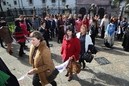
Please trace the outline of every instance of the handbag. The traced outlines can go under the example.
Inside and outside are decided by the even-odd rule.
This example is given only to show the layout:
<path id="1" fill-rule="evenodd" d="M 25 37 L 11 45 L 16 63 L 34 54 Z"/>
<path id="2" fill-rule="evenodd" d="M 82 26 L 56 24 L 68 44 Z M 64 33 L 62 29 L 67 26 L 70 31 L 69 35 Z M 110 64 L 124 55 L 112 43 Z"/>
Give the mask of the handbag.
<path id="1" fill-rule="evenodd" d="M 55 68 L 52 72 L 47 78 L 47 81 L 50 83 L 56 78 L 59 73 L 59 71 Z"/>
<path id="2" fill-rule="evenodd" d="M 91 52 L 86 52 L 82 55 L 82 59 L 85 60 L 87 60 L 85 61 L 91 63 L 91 61 L 92 61 L 94 57 Z"/>
<path id="3" fill-rule="evenodd" d="M 68 72 L 72 72 L 72 73 L 76 74 L 80 73 L 81 69 L 81 67 L 80 63 L 76 62 L 76 60 L 74 59 L 70 59 L 70 60 L 66 68 Z"/>

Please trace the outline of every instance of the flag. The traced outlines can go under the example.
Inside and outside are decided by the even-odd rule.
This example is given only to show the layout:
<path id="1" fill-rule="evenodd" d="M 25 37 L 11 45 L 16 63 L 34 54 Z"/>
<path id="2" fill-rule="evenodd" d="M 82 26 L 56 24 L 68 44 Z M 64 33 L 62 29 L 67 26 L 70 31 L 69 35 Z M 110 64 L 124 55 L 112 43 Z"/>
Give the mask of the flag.
<path id="1" fill-rule="evenodd" d="M 68 60 L 61 64 L 57 66 L 54 67 L 60 72 L 58 73 L 62 73 L 65 69 L 66 71 L 66 68 L 70 60 L 69 58 Z M 27 72 L 26 74 L 21 76 L 18 80 L 18 81 L 22 81 L 24 78 L 28 77 Z"/>
<path id="2" fill-rule="evenodd" d="M 66 71 L 66 68 L 70 60 L 69 58 L 68 60 L 61 64 L 55 67 L 59 72 L 60 73 L 62 73 L 65 69 Z"/>

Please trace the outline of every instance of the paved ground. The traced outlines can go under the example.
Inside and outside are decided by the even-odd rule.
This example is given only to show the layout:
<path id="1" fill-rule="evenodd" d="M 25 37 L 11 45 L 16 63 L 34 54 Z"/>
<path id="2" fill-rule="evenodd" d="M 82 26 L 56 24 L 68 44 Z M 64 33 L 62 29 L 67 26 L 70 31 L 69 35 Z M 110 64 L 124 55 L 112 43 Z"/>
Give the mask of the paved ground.
<path id="1" fill-rule="evenodd" d="M 93 59 L 92 63 L 87 63 L 87 68 L 83 70 L 76 76 L 75 75 L 73 80 L 69 82 L 67 81 L 67 77 L 65 77 L 66 71 L 58 75 L 56 79 L 58 86 L 129 86 L 129 52 L 127 52 L 123 51 L 121 44 L 121 42 L 116 41 L 114 46 L 113 49 L 106 48 L 103 44 L 103 40 L 99 38 L 97 38 L 96 41 L 96 46 L 99 51 L 95 56 L 94 61 Z M 17 78 L 19 78 L 23 75 L 27 73 L 27 71 L 31 69 L 31 67 L 28 63 L 28 51 L 26 51 L 26 55 L 23 57 L 18 57 L 18 51 L 19 45 L 14 43 L 13 44 L 13 52 L 14 52 L 12 56 L 6 53 L 5 49 L 1 48 L 0 49 L 0 55 L 11 71 Z M 57 65 L 61 64 L 60 48 L 61 44 L 56 43 L 56 41 L 52 41 L 49 43 L 53 44 L 53 47 L 51 47 L 52 56 L 53 62 L 54 60 L 55 65 Z M 23 80 L 19 82 L 21 86 L 32 86 L 31 81 L 32 83 L 32 76 L 28 76 Z M 106 59 L 108 64 L 102 65 L 98 63 L 95 59 L 102 58 Z M 104 60 L 101 60 L 101 64 L 103 61 Z M 26 44 L 29 46 L 29 43 Z M 50 86 L 52 85 L 48 85 L 46 86 Z"/>

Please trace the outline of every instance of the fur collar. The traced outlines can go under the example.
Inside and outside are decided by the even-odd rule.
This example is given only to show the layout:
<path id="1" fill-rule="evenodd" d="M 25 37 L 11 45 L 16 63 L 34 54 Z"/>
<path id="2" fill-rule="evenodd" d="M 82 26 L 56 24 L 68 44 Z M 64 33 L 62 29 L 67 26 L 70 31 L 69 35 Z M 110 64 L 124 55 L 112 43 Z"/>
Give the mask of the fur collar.
<path id="1" fill-rule="evenodd" d="M 45 41 L 42 41 L 39 45 L 36 53 L 35 58 L 34 56 L 35 61 L 33 60 L 33 56 L 32 56 L 36 47 L 32 45 L 31 45 L 30 49 L 29 58 L 29 63 L 32 65 L 37 65 L 35 64 L 39 61 L 37 60 L 42 60 L 38 58 L 41 58 L 42 55 L 41 55 L 45 47 L 46 49 L 47 47 Z"/>

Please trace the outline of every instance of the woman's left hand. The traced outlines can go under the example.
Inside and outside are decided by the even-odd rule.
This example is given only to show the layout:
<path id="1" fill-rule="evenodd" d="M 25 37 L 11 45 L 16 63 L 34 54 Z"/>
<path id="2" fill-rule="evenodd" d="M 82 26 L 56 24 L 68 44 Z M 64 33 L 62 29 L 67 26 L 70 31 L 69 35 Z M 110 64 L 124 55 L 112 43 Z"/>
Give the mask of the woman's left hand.
<path id="1" fill-rule="evenodd" d="M 34 74 L 34 70 L 32 69 L 26 74 L 30 75 Z"/>

